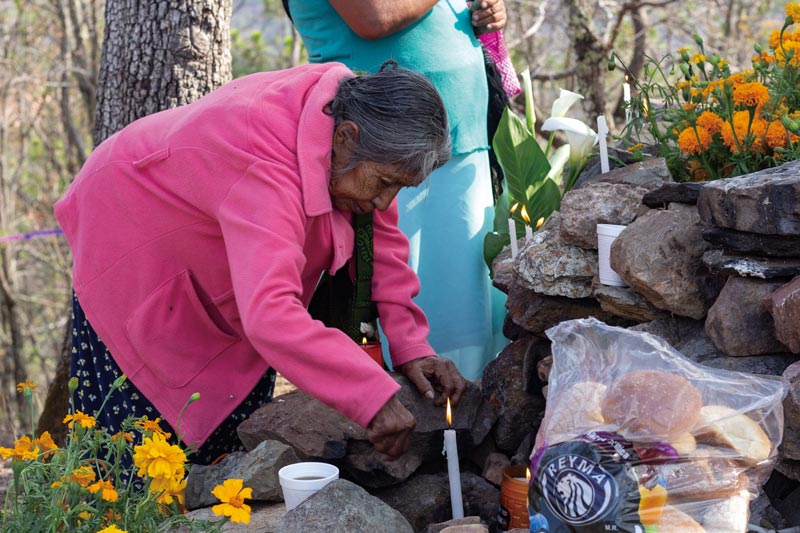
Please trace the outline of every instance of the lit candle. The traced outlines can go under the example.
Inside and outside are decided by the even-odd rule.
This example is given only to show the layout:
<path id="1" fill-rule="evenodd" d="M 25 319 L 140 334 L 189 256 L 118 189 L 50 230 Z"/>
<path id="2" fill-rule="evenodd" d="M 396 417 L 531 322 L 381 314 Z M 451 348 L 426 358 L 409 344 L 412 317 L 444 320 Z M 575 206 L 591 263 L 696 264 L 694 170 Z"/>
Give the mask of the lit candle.
<path id="1" fill-rule="evenodd" d="M 526 242 L 533 237 L 533 230 L 530 224 L 530 219 L 527 213 L 525 206 L 522 206 L 521 215 L 526 224 L 525 225 L 525 236 Z"/>
<path id="2" fill-rule="evenodd" d="M 630 100 L 631 102 L 631 88 L 629 83 L 627 83 L 627 74 L 624 80 L 626 80 L 623 84 L 623 99 L 625 104 L 626 124 L 630 121 L 631 117 Z"/>
<path id="3" fill-rule="evenodd" d="M 370 357 L 372 359 L 382 367 L 385 368 L 382 353 L 382 347 L 380 342 L 368 342 L 366 337 L 363 336 L 361 346 L 362 348 Z"/>
<path id="4" fill-rule="evenodd" d="M 536 227 L 537 230 L 543 225 L 545 221 L 545 217 L 543 216 L 537 220 Z"/>
<path id="5" fill-rule="evenodd" d="M 449 397 L 447 400 L 446 417 L 449 429 L 444 431 L 444 452 L 447 458 L 448 473 L 452 514 L 452 518 L 464 518 L 461 487 L 458 452 L 456 438 L 456 432 L 452 428 L 452 417 Z"/>
<path id="6" fill-rule="evenodd" d="M 510 241 L 511 249 L 512 259 L 516 259 L 518 252 L 518 246 L 516 234 L 516 226 L 513 217 L 509 217 L 508 220 Z"/>
<path id="7" fill-rule="evenodd" d="M 600 151 L 601 173 L 607 173 L 609 170 L 609 165 L 607 145 L 607 140 L 608 128 L 604 115 L 597 116 L 597 130 Z"/>

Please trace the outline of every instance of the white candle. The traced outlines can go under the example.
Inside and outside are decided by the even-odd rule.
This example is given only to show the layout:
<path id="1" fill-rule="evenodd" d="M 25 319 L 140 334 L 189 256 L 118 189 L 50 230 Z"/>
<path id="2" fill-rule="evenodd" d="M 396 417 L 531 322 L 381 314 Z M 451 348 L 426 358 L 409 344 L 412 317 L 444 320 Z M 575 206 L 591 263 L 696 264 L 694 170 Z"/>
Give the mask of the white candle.
<path id="1" fill-rule="evenodd" d="M 511 247 L 512 259 L 516 259 L 518 252 L 518 246 L 516 234 L 516 226 L 513 217 L 509 217 L 508 221 L 509 227 L 510 243 Z"/>
<path id="2" fill-rule="evenodd" d="M 448 429 L 444 431 L 444 450 L 447 460 L 449 484 L 452 514 L 452 518 L 464 518 L 462 498 L 459 462 L 456 437 L 456 432 L 452 429 Z M 448 426 L 451 426 L 451 416 L 450 401 L 448 397 L 447 402 L 447 418 Z"/>
<path id="3" fill-rule="evenodd" d="M 607 135 L 609 131 L 607 125 L 604 115 L 597 116 L 597 127 L 598 139 L 600 151 L 601 173 L 605 173 L 609 172 L 609 165 L 607 145 Z"/>
<path id="4" fill-rule="evenodd" d="M 631 116 L 630 102 L 631 100 L 631 90 L 630 85 L 626 81 L 623 85 L 623 98 L 625 105 L 626 125 L 630 122 Z"/>
<path id="5" fill-rule="evenodd" d="M 529 225 L 525 225 L 525 230 L 526 242 L 533 237 L 533 230 L 531 226 Z"/>

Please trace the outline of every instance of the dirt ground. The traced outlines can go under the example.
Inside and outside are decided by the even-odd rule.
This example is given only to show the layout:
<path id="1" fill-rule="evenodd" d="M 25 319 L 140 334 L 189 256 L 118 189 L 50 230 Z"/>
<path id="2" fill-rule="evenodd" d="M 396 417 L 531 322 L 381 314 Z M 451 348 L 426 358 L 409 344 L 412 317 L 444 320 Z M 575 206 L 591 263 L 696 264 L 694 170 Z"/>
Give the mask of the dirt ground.
<path id="1" fill-rule="evenodd" d="M 273 396 L 274 397 L 290 392 L 296 389 L 288 380 L 279 374 L 278 373 L 276 380 L 275 388 Z"/>

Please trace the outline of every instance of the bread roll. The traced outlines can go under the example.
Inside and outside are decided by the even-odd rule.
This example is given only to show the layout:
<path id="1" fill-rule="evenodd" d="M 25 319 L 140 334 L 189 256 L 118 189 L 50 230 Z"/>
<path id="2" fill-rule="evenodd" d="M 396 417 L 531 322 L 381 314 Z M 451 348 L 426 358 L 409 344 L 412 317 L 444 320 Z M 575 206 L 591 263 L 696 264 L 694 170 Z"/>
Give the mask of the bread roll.
<path id="1" fill-rule="evenodd" d="M 728 407 L 719 405 L 710 405 L 700 408 L 700 415 L 696 426 L 693 432 L 699 442 L 725 447 L 735 451 L 739 459 L 748 465 L 753 465 L 768 459 L 772 446 L 768 436 L 753 419 Z"/>
<path id="2" fill-rule="evenodd" d="M 693 453 L 697 447 L 696 439 L 691 433 L 685 432 L 670 440 L 669 443 L 676 451 L 680 456 L 687 456 Z"/>
<path id="3" fill-rule="evenodd" d="M 714 503 L 707 508 L 703 516 L 703 526 L 707 533 L 744 533 L 748 531 L 749 509 L 750 494 L 746 489 L 731 497 L 721 501 Z"/>
<path id="4" fill-rule="evenodd" d="M 658 523 L 658 533 L 706 533 L 704 528 L 697 522 L 693 518 L 671 505 L 666 505 Z"/>
<path id="5" fill-rule="evenodd" d="M 604 423 L 600 407 L 600 403 L 608 388 L 601 383 L 590 381 L 584 381 L 575 384 L 563 392 L 557 399 L 553 408 L 547 407 L 549 419 L 545 430 L 548 443 L 553 444 L 566 441 L 596 429 Z"/>
<path id="6" fill-rule="evenodd" d="M 734 461 L 718 454 L 717 450 L 701 447 L 689 457 L 685 457 L 680 461 L 650 465 L 663 479 L 668 492 L 668 503 L 673 504 L 694 501 L 710 500 L 727 498 L 749 487 L 749 478 L 743 473 L 743 469 L 737 466 Z"/>
<path id="7" fill-rule="evenodd" d="M 617 431 L 630 440 L 652 441 L 657 440 L 671 440 L 692 429 L 697 421 L 698 412 L 702 404 L 700 393 L 687 379 L 672 373 L 654 370 L 630 371 L 615 380 L 601 404 L 602 414 L 606 422 L 617 426 Z"/>

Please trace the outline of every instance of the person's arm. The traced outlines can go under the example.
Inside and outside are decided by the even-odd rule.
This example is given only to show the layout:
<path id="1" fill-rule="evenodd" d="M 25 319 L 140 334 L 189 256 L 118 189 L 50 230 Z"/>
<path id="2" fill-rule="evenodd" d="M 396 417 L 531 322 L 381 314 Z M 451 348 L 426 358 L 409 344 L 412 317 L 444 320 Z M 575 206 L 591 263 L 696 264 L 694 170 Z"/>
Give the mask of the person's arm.
<path id="1" fill-rule="evenodd" d="M 436 4 L 438 0 L 330 0 L 330 4 L 353 31 L 359 36 L 365 39 L 372 40 L 383 38 L 403 29 L 420 19 Z"/>

